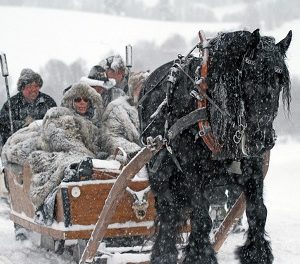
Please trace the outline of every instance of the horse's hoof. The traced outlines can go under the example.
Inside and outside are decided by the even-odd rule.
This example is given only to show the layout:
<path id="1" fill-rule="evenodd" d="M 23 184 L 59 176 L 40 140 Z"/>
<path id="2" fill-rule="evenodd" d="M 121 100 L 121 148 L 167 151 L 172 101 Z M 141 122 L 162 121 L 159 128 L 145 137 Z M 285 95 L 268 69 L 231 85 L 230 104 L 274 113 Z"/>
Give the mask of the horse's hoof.
<path id="1" fill-rule="evenodd" d="M 151 258 L 151 264 L 176 264 L 177 262 L 177 254 L 175 255 L 171 253 L 169 254 L 162 254 L 157 256 L 153 256 L 152 254 Z"/>
<path id="2" fill-rule="evenodd" d="M 274 259 L 273 256 L 271 248 L 269 242 L 265 240 L 257 242 L 258 241 L 247 243 L 243 246 L 237 249 L 236 253 L 240 260 L 240 264 L 272 264 Z"/>

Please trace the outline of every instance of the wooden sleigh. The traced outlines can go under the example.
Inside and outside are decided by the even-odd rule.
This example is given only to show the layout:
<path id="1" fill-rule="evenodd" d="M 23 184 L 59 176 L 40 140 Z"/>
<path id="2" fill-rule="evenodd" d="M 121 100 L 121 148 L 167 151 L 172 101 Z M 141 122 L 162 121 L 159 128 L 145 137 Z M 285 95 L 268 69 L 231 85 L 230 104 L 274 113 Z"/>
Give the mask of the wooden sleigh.
<path id="1" fill-rule="evenodd" d="M 93 168 L 92 172 L 91 179 L 77 182 L 63 182 L 59 185 L 55 199 L 54 222 L 51 226 L 40 224 L 35 222 L 35 209 L 29 197 L 29 192 L 31 180 L 31 166 L 26 162 L 23 167 L 12 165 L 5 168 L 6 177 L 9 189 L 10 203 L 11 208 L 10 213 L 11 220 L 16 224 L 23 227 L 28 230 L 41 234 L 41 246 L 55 251 L 61 254 L 66 240 L 76 240 L 81 241 L 81 244 L 76 250 L 75 259 L 78 261 L 86 244 L 82 242 L 89 239 L 104 205 L 107 197 L 117 177 L 120 173 L 120 169 Z M 112 216 L 104 237 L 111 240 L 120 238 L 127 239 L 149 237 L 153 232 L 155 215 L 154 198 L 150 190 L 147 178 L 137 178 L 130 181 L 126 191 Z M 59 242 L 60 246 L 56 246 Z"/>

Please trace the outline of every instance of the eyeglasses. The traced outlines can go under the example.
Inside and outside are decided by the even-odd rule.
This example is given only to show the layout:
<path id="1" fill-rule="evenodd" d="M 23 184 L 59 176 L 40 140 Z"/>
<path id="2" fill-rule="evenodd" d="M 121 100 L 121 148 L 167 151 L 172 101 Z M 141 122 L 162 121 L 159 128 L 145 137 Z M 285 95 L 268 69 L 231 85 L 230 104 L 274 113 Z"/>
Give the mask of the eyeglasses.
<path id="1" fill-rule="evenodd" d="M 74 99 L 74 102 L 78 103 L 82 101 L 83 99 L 84 102 L 88 102 L 90 100 L 86 97 L 78 97 Z"/>

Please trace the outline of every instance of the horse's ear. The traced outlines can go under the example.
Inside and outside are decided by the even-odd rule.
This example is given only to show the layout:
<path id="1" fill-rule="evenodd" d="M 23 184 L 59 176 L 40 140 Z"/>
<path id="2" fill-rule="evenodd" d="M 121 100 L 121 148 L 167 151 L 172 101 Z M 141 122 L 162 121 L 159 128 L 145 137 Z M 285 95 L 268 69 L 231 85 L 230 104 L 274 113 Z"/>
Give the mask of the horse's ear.
<path id="1" fill-rule="evenodd" d="M 285 38 L 283 39 L 278 43 L 276 45 L 279 49 L 282 54 L 285 55 L 286 52 L 289 47 L 290 43 L 292 39 L 292 31 L 290 30 Z"/>
<path id="2" fill-rule="evenodd" d="M 260 41 L 260 36 L 259 29 L 257 29 L 253 31 L 251 35 L 251 38 L 249 43 L 249 47 L 253 48 L 252 49 L 256 48 Z"/>

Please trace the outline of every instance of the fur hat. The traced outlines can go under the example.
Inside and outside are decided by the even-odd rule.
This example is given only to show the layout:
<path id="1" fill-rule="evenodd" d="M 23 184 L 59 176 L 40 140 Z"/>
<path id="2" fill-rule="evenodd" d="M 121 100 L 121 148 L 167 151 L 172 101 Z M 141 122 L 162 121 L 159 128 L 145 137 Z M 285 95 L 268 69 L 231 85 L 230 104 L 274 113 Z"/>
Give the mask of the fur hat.
<path id="1" fill-rule="evenodd" d="M 18 91 L 22 91 L 26 85 L 30 84 L 34 82 L 36 82 L 41 88 L 43 84 L 43 81 L 40 75 L 32 70 L 33 69 L 26 68 L 22 70 L 18 81 L 17 83 L 17 87 Z"/>
<path id="2" fill-rule="evenodd" d="M 115 71 L 122 70 L 122 71 L 126 71 L 126 69 L 124 61 L 120 55 L 112 55 L 114 56 L 107 57 L 107 58 L 100 61 L 99 64 L 102 67 L 106 70 L 111 69 Z"/>
<path id="3" fill-rule="evenodd" d="M 79 82 L 83 82 L 89 85 L 90 86 L 100 86 L 108 90 L 109 89 L 110 89 L 116 85 L 116 81 L 114 79 L 106 77 L 106 72 L 104 68 L 98 65 L 94 65 L 96 66 L 93 66 L 89 73 L 88 77 L 82 77 Z"/>

